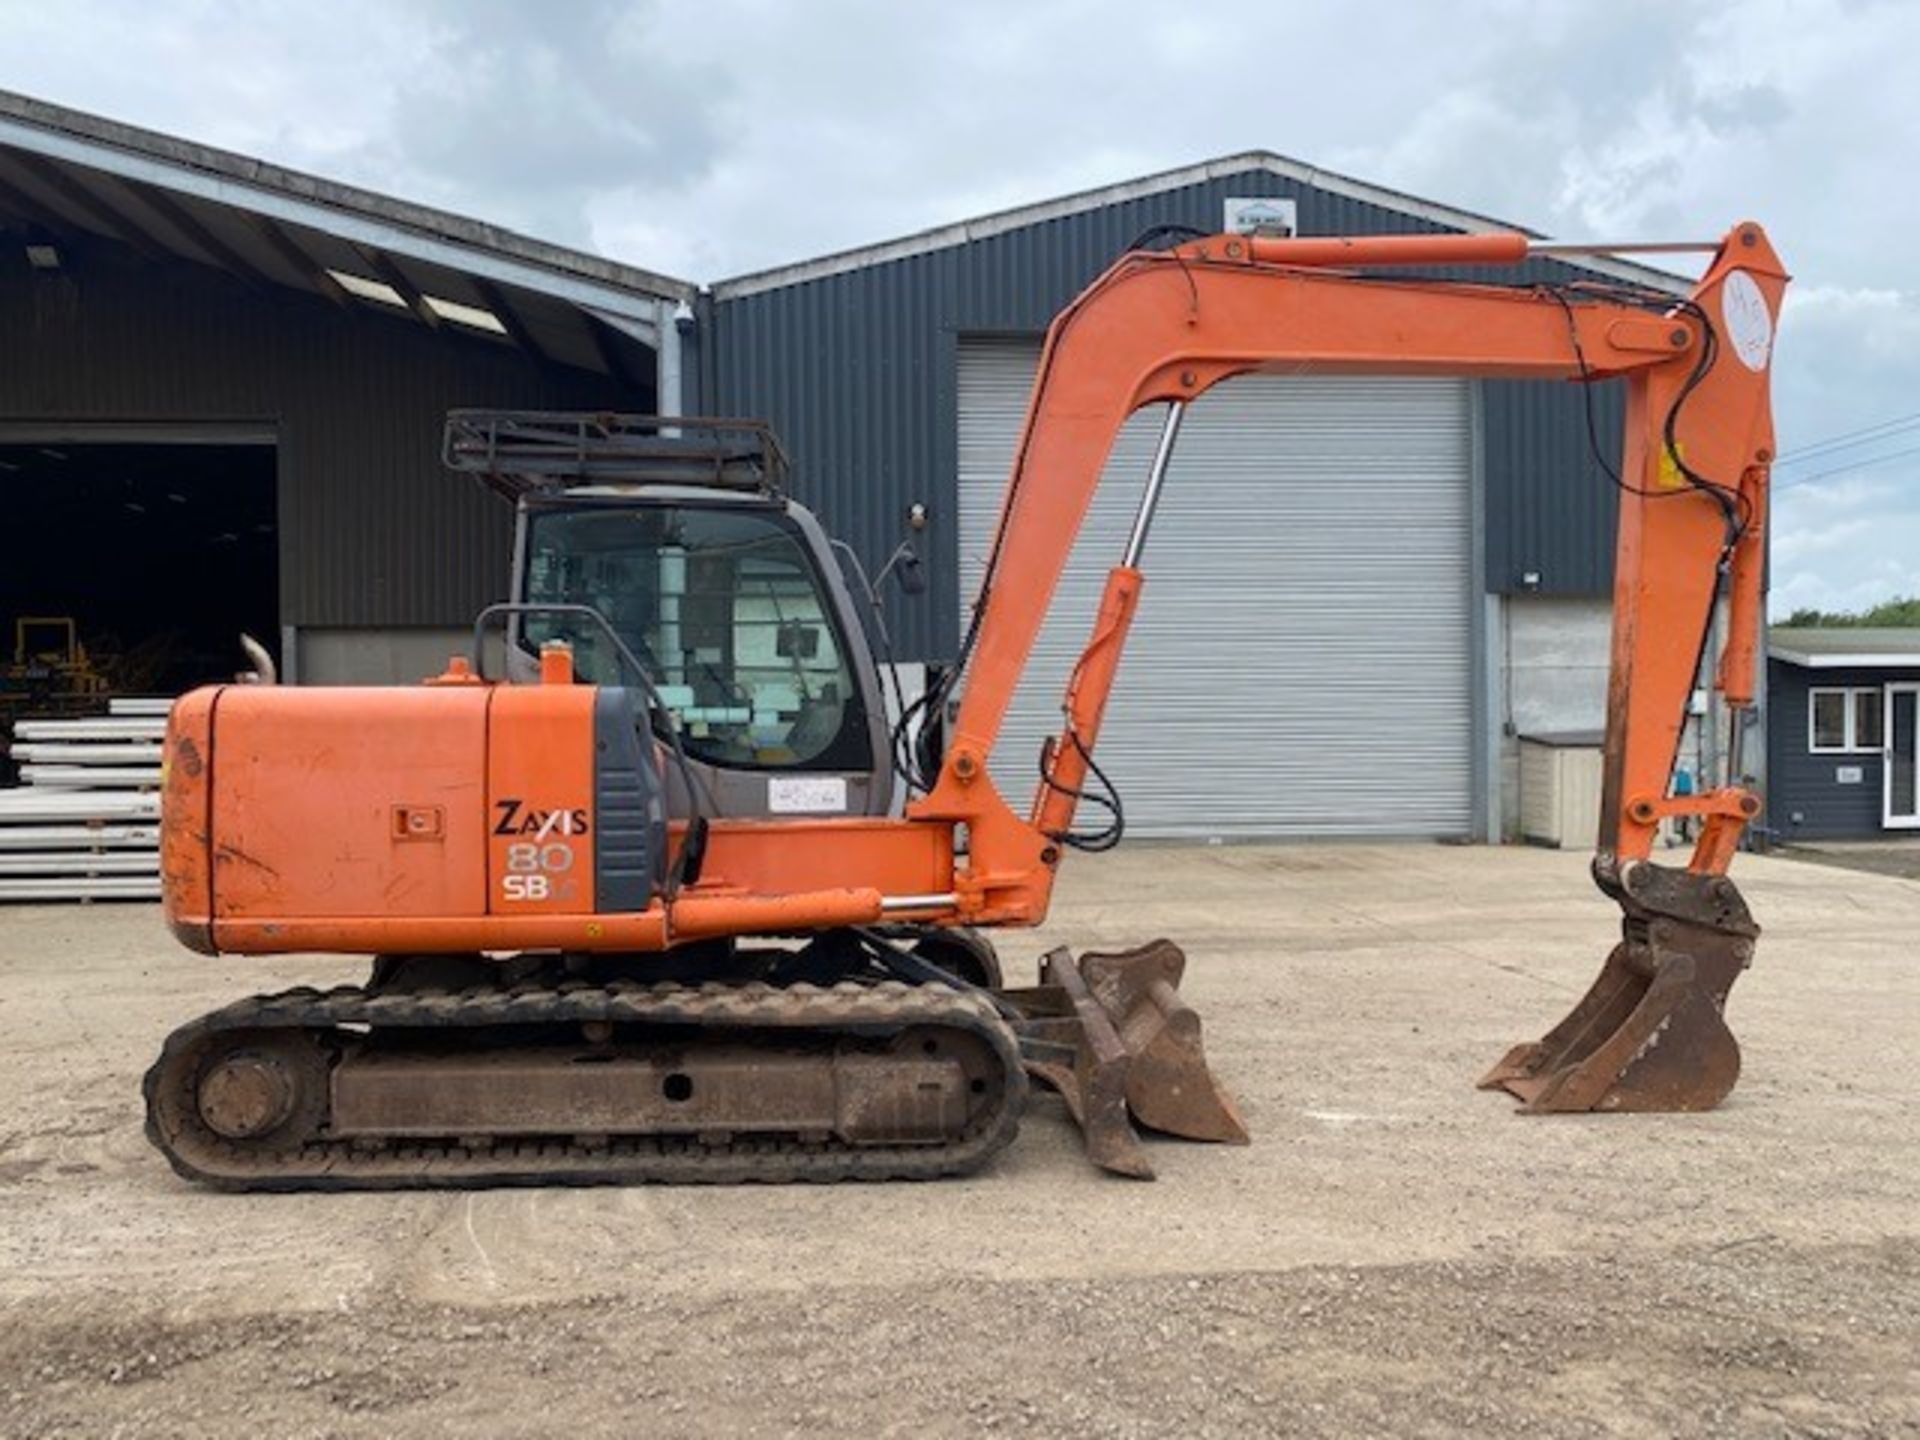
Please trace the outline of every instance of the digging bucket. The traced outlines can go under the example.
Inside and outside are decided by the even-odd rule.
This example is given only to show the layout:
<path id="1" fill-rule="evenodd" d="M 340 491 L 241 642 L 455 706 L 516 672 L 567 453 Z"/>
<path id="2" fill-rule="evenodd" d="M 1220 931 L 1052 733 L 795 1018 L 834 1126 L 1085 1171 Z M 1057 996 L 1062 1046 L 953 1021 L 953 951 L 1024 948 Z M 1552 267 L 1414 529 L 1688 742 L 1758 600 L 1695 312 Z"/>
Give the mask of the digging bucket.
<path id="1" fill-rule="evenodd" d="M 1616 881 L 1604 865 L 1596 865 L 1596 879 L 1623 907 L 1623 936 L 1590 989 L 1563 1020 L 1538 1041 L 1515 1046 L 1479 1083 L 1481 1089 L 1503 1089 L 1522 1101 L 1522 1113 L 1703 1111 L 1715 1107 L 1731 1092 L 1740 1074 L 1740 1049 L 1723 1016 L 1730 986 L 1751 961 L 1758 931 L 1736 887 L 1729 879 L 1641 862 L 1623 867 Z"/>

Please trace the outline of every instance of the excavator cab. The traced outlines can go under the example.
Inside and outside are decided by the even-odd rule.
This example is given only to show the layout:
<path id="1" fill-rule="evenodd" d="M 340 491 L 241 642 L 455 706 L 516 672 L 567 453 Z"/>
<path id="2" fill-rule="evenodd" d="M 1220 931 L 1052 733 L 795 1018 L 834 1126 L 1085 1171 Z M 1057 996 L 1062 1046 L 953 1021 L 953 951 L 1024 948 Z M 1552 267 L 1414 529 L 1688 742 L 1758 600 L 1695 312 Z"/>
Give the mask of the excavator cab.
<path id="1" fill-rule="evenodd" d="M 588 606 L 644 665 L 681 737 L 692 781 L 711 813 L 729 816 L 886 814 L 894 795 L 881 673 L 846 569 L 816 517 L 785 494 L 786 460 L 775 436 L 760 422 L 514 411 L 455 411 L 448 419 L 444 455 L 449 467 L 474 474 L 517 504 L 512 600 L 522 606 Z M 567 613 L 530 610 L 508 619 L 507 675 L 524 684 L 537 679 L 541 646 L 556 640 L 571 646 L 575 673 L 587 683 L 625 684 L 610 633 Z M 669 777 L 669 809 L 683 817 L 695 812 L 676 769 Z"/>

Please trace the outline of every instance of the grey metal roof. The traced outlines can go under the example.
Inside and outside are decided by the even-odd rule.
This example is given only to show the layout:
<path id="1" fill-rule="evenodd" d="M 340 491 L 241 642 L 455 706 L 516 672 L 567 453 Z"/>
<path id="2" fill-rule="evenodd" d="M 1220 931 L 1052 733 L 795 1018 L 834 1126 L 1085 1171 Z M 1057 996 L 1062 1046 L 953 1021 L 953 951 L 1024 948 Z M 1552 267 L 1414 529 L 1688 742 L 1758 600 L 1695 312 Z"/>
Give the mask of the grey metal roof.
<path id="1" fill-rule="evenodd" d="M 1775 627 L 1768 629 L 1768 650 L 1771 657 L 1808 668 L 1877 667 L 1920 668 L 1920 627 Z"/>
<path id="2" fill-rule="evenodd" d="M 657 348 L 664 313 L 695 296 L 696 285 L 534 239 L 495 226 L 6 91 L 0 91 L 0 224 L 52 237 L 76 231 L 120 241 L 136 249 L 220 268 L 250 284 L 304 290 L 343 304 L 368 305 L 510 344 L 556 363 L 618 375 L 621 361 L 608 329 Z"/>
<path id="3" fill-rule="evenodd" d="M 1230 176 L 1262 172 L 1466 234 L 1515 230 L 1541 239 L 1540 233 L 1516 224 L 1411 195 L 1267 150 L 1251 150 L 929 229 L 898 238 L 719 281 L 710 287 L 716 299 L 727 300 L 980 241 L 1010 231 Z M 1576 268 L 1684 295 L 1692 289 L 1692 280 L 1660 269 L 1604 255 L 1592 255 L 1572 261 Z"/>

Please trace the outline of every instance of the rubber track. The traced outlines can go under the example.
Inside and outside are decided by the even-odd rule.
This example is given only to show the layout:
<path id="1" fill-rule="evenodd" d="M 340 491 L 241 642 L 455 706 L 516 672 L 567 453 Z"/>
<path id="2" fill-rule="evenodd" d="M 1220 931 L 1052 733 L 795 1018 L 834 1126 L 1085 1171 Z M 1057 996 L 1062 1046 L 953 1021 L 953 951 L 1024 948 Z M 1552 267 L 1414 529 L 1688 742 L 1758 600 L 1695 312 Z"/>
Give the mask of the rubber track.
<path id="1" fill-rule="evenodd" d="M 888 982 L 871 985 L 679 985 L 630 982 L 454 991 L 372 993 L 354 986 L 324 991 L 302 988 L 244 999 L 174 1030 L 144 1080 L 148 1137 L 183 1177 L 218 1189 L 268 1191 L 646 1183 L 772 1183 L 931 1179 L 976 1171 L 1015 1138 L 1027 1086 L 1014 1035 L 985 998 L 945 987 Z M 173 1086 L 178 1113 L 190 1116 L 200 1046 L 226 1031 L 301 1029 L 322 1035 L 341 1025 L 422 1029 L 590 1023 L 685 1025 L 723 1033 L 738 1028 L 881 1038 L 912 1025 L 952 1026 L 982 1037 L 1001 1058 L 1004 1080 L 998 1104 L 984 1111 L 969 1130 L 949 1144 L 871 1146 L 747 1136 L 717 1147 L 686 1137 L 615 1137 L 588 1147 L 572 1141 L 511 1138 L 473 1147 L 454 1142 L 322 1140 L 284 1149 L 232 1144 L 196 1123 L 169 1137 L 155 1109 L 165 1086 Z"/>

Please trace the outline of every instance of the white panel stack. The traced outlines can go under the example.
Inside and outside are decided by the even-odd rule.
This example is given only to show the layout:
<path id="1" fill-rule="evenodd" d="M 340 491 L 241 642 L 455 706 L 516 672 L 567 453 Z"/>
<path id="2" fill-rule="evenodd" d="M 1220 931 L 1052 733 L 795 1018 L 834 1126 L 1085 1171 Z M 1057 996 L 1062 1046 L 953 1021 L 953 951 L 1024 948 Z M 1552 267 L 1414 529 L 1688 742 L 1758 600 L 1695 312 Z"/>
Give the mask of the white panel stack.
<path id="1" fill-rule="evenodd" d="M 20 788 L 0 790 L 0 900 L 153 899 L 160 894 L 158 851 L 162 740 L 171 699 L 132 698 L 110 701 L 107 717 L 17 721 L 10 749 L 25 782 Z"/>

